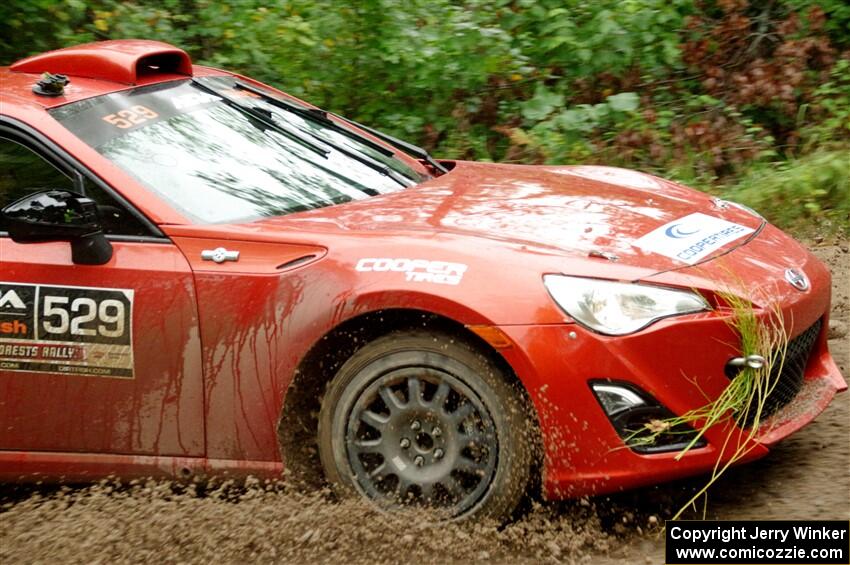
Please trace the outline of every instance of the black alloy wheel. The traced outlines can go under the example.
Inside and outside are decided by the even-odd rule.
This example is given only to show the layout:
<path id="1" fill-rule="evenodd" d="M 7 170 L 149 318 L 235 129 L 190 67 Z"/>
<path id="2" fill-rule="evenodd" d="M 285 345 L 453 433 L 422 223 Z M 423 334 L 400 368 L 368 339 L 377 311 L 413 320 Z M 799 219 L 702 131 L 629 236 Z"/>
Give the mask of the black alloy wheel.
<path id="1" fill-rule="evenodd" d="M 342 492 L 356 492 L 384 509 L 390 510 L 413 506 L 433 508 L 452 519 L 483 516 L 501 519 L 508 518 L 521 499 L 530 478 L 533 441 L 524 397 L 495 364 L 466 342 L 424 331 L 393 333 L 364 346 L 342 366 L 330 385 L 322 404 L 319 427 L 319 450 L 327 478 Z"/>

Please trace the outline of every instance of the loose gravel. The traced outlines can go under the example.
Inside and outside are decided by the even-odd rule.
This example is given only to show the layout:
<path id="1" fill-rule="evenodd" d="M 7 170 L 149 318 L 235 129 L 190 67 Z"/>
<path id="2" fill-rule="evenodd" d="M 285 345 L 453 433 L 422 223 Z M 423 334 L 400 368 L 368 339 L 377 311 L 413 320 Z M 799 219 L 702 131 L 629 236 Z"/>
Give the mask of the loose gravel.
<path id="1" fill-rule="evenodd" d="M 532 505 L 523 517 L 506 526 L 436 523 L 420 513 L 381 515 L 359 501 L 338 501 L 327 491 L 305 493 L 288 484 L 251 481 L 244 486 L 227 483 L 202 485 L 139 481 L 121 485 L 105 482 L 94 485 L 54 487 L 0 486 L 0 563 L 210 563 L 278 562 L 297 563 L 451 563 L 455 562 L 568 563 L 663 563 L 663 539 L 659 535 L 664 521 L 707 480 L 702 477 L 605 497 Z M 762 461 L 730 470 L 711 490 L 707 517 L 714 519 L 850 519 L 850 394 L 841 394 L 816 421 L 779 445 Z M 850 367 L 850 259 L 846 242 L 816 247 L 814 252 L 830 266 L 834 277 L 833 322 L 830 327 L 830 347 L 845 377 Z"/>

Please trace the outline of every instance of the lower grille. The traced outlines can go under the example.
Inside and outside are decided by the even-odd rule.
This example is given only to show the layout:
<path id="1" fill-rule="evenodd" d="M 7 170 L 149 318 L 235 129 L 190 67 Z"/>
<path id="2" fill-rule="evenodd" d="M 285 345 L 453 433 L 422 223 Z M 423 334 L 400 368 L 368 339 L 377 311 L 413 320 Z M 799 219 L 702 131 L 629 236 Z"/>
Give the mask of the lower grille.
<path id="1" fill-rule="evenodd" d="M 818 319 L 815 323 L 798 336 L 788 342 L 784 361 L 780 367 L 774 367 L 770 375 L 770 382 L 773 386 L 773 390 L 767 398 L 762 409 L 761 418 L 767 418 L 792 401 L 802 388 L 805 370 L 814 345 L 820 333 L 822 326 L 822 319 Z M 755 417 L 755 410 L 752 409 L 739 420 L 739 424 L 745 427 L 751 426 Z"/>

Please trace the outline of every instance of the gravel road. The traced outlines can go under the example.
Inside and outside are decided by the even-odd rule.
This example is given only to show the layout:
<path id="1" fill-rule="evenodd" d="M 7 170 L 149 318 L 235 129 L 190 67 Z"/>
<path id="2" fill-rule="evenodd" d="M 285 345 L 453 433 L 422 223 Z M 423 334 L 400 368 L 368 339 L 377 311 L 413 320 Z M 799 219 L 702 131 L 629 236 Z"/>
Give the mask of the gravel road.
<path id="1" fill-rule="evenodd" d="M 335 502 L 328 492 L 304 494 L 282 485 L 252 484 L 246 488 L 229 485 L 183 486 L 158 482 L 37 489 L 0 485 L 0 563 L 59 562 L 79 563 L 194 562 L 280 562 L 389 563 L 402 561 L 439 563 L 466 562 L 663 563 L 663 540 L 657 536 L 661 525 L 706 479 L 702 477 L 607 497 L 536 506 L 523 518 L 501 529 L 489 524 L 462 526 L 430 523 L 418 515 L 384 517 L 355 501 Z M 708 516 L 717 519 L 850 519 L 850 393 L 840 395 L 816 421 L 778 446 L 769 456 L 753 464 L 730 470 L 710 491 Z M 847 240 L 834 245 L 813 244 L 815 253 L 829 265 L 835 278 L 830 346 L 845 377 L 850 373 L 850 255 Z"/>

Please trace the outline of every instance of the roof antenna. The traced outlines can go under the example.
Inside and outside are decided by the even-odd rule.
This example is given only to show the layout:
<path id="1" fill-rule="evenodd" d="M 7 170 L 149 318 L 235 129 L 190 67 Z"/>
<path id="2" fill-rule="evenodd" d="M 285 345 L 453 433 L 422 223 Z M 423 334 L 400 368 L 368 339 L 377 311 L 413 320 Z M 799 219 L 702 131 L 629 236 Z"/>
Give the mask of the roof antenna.
<path id="1" fill-rule="evenodd" d="M 47 96 L 54 97 L 64 95 L 64 87 L 70 82 L 67 76 L 60 74 L 55 75 L 48 72 L 44 72 L 41 77 L 41 78 L 32 89 L 35 94 L 43 96 Z"/>

